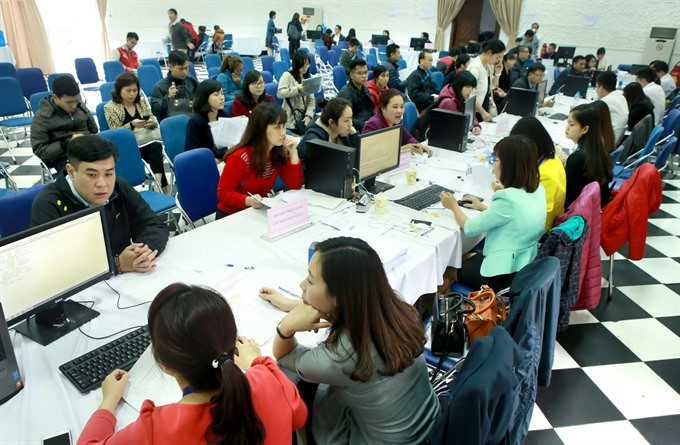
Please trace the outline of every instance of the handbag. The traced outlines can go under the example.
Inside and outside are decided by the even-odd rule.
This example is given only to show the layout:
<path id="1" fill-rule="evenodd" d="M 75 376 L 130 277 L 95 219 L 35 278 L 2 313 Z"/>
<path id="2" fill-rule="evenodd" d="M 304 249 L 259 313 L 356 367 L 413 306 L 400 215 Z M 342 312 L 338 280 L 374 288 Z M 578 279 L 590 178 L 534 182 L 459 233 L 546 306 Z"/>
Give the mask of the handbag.
<path id="1" fill-rule="evenodd" d="M 306 131 L 307 125 L 304 120 L 306 107 L 306 102 L 307 98 L 305 97 L 303 100 L 304 109 L 295 109 L 292 104 L 289 98 L 285 99 L 291 112 L 294 119 L 294 132 L 299 135 L 304 136 Z"/>
<path id="2" fill-rule="evenodd" d="M 186 87 L 182 85 L 177 86 L 177 92 L 174 98 L 167 98 L 167 117 L 178 115 L 186 115 L 190 116 L 193 112 L 193 104 L 191 99 L 184 96 L 188 96 Z"/>
<path id="3" fill-rule="evenodd" d="M 300 33 L 297 27 L 296 27 L 292 22 L 288 24 L 287 30 L 287 34 L 289 38 L 289 39 L 293 39 L 295 40 L 300 39 Z"/>
<path id="4" fill-rule="evenodd" d="M 468 293 L 469 300 L 473 302 L 475 306 L 474 312 L 465 315 L 465 325 L 470 347 L 477 337 L 488 335 L 495 326 L 503 324 L 507 317 L 507 312 L 505 303 L 503 299 L 495 294 L 493 290 L 484 284 L 479 291 Z"/>
<path id="5" fill-rule="evenodd" d="M 158 126 L 152 128 L 134 128 L 133 131 L 138 144 L 140 147 L 154 141 L 162 141 L 162 138 L 160 130 Z"/>
<path id="6" fill-rule="evenodd" d="M 465 316 L 474 313 L 476 308 L 474 303 L 467 297 L 462 294 L 456 292 L 452 292 L 444 295 L 437 294 L 434 299 L 433 316 L 431 326 L 431 351 L 436 354 L 459 356 L 463 355 L 466 349 L 467 335 L 465 327 Z"/>

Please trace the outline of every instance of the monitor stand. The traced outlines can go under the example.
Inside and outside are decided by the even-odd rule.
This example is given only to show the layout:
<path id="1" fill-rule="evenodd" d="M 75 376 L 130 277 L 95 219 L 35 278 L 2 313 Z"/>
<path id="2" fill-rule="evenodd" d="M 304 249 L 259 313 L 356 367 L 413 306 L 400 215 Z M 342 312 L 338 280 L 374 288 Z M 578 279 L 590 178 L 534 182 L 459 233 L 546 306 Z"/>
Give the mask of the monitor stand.
<path id="1" fill-rule="evenodd" d="M 100 313 L 79 303 L 71 301 L 63 301 L 52 307 L 44 310 L 29 318 L 25 321 L 15 326 L 15 330 L 34 341 L 44 346 L 46 346 L 82 325 L 97 317 Z"/>
<path id="2" fill-rule="evenodd" d="M 369 193 L 374 194 L 380 193 L 394 188 L 394 185 L 377 181 L 374 177 L 363 182 L 364 187 Z"/>

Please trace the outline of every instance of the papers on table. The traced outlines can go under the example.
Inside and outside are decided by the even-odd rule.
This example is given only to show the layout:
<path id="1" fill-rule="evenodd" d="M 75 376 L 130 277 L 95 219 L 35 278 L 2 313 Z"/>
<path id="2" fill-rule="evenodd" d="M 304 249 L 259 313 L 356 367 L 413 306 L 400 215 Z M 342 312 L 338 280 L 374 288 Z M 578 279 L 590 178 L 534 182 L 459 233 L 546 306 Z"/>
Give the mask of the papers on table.
<path id="1" fill-rule="evenodd" d="M 358 238 L 363 240 L 369 244 L 378 254 L 386 270 L 393 268 L 396 263 L 400 262 L 403 256 L 408 252 L 409 246 L 406 241 L 394 238 L 389 238 L 378 236 L 363 228 L 355 228 L 352 230 L 343 230 L 337 236 L 344 236 Z"/>
<path id="2" fill-rule="evenodd" d="M 331 210 L 338 209 L 343 203 L 347 203 L 346 199 L 329 196 L 314 191 L 312 190 L 302 189 L 300 190 L 291 190 L 281 196 L 282 200 L 287 203 L 297 201 L 303 199 L 308 199 L 308 204 L 312 206 L 320 207 Z"/>
<path id="3" fill-rule="evenodd" d="M 140 411 L 143 402 L 148 399 L 153 400 L 156 406 L 165 405 L 179 401 L 182 397 L 182 392 L 174 378 L 169 375 L 164 373 L 158 366 L 151 352 L 151 346 L 149 346 L 132 368 L 129 373 L 129 382 L 123 394 L 124 400 L 137 411 Z"/>
<path id="4" fill-rule="evenodd" d="M 240 140 L 244 132 L 248 122 L 248 118 L 244 116 L 238 116 L 240 117 L 228 118 L 220 118 L 214 122 L 210 122 L 210 127 L 216 147 L 231 147 L 237 144 Z"/>

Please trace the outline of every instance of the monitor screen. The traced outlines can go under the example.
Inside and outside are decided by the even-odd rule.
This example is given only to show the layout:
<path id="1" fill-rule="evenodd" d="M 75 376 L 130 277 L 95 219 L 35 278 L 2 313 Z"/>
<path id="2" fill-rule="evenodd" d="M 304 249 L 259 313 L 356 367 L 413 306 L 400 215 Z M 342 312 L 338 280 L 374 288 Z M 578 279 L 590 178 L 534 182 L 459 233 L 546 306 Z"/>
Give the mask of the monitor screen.
<path id="1" fill-rule="evenodd" d="M 547 86 L 547 80 L 542 80 L 544 81 L 539 82 L 537 86 L 538 95 L 538 99 L 537 101 L 539 105 L 543 103 L 545 99 L 546 92 Z"/>
<path id="2" fill-rule="evenodd" d="M 571 59 L 573 58 L 575 53 L 576 47 L 562 46 L 558 47 L 558 48 L 556 52 L 556 59 Z"/>
<path id="3" fill-rule="evenodd" d="M 418 51 L 422 51 L 424 48 L 425 44 L 427 41 L 427 39 L 419 38 L 411 38 L 409 47 L 414 49 L 412 50 Z"/>
<path id="4" fill-rule="evenodd" d="M 504 111 L 506 113 L 522 117 L 533 116 L 535 113 L 538 95 L 538 91 L 530 89 L 517 88 L 513 87 L 509 91 L 506 104 Z"/>
<path id="5" fill-rule="evenodd" d="M 401 125 L 397 125 L 373 132 L 360 135 L 359 168 L 360 180 L 363 181 L 373 178 L 382 173 L 394 169 L 399 165 L 401 148 Z"/>
<path id="6" fill-rule="evenodd" d="M 315 9 L 310 7 L 303 7 L 303 11 L 302 14 L 308 16 L 314 16 L 315 14 Z"/>
<path id="7" fill-rule="evenodd" d="M 464 108 L 464 112 L 469 118 L 469 126 L 468 130 L 472 130 L 474 123 L 474 119 L 476 100 L 476 96 L 472 95 L 465 101 Z"/>
<path id="8" fill-rule="evenodd" d="M 573 76 L 569 75 L 566 80 L 562 92 L 565 96 L 574 97 L 578 91 L 579 95 L 580 93 L 581 98 L 585 98 L 590 81 L 590 77 L 580 76 Z"/>
<path id="9" fill-rule="evenodd" d="M 381 45 L 379 44 L 387 45 L 389 40 L 389 37 L 381 34 L 373 34 L 371 39 L 371 43 L 375 46 L 376 45 Z"/>
<path id="10" fill-rule="evenodd" d="M 322 39 L 322 33 L 321 31 L 313 30 L 307 30 L 306 32 L 306 36 L 308 40 L 318 40 Z"/>

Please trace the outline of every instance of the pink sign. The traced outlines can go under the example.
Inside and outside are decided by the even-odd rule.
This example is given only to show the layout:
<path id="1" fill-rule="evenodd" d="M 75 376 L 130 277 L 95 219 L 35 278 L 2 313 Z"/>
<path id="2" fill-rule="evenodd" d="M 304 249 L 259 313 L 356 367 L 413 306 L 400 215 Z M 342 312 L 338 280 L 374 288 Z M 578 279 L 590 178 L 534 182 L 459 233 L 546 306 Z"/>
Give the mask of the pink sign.
<path id="1" fill-rule="evenodd" d="M 307 199 L 297 201 L 272 208 L 267 210 L 268 228 L 268 236 L 272 238 L 297 228 L 308 223 L 308 203 Z"/>
<path id="2" fill-rule="evenodd" d="M 400 156 L 400 161 L 399 166 L 389 172 L 390 173 L 392 173 L 404 170 L 411 167 L 412 156 L 411 153 L 410 149 L 405 149 L 407 150 L 402 150 Z"/>

